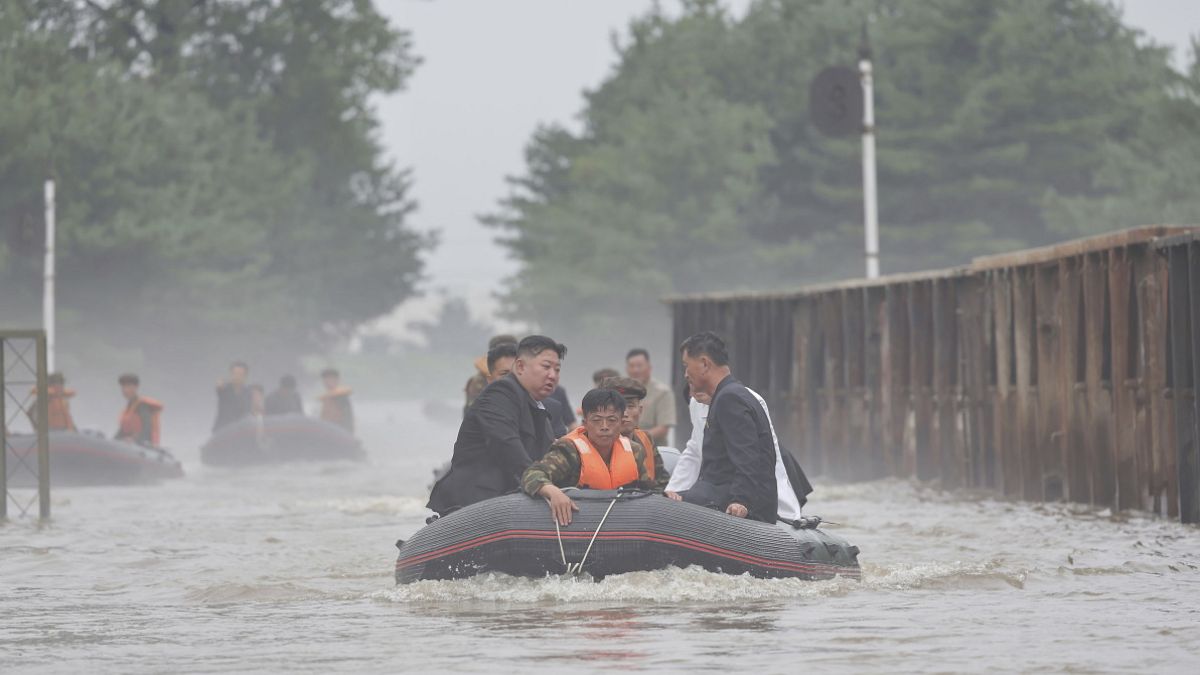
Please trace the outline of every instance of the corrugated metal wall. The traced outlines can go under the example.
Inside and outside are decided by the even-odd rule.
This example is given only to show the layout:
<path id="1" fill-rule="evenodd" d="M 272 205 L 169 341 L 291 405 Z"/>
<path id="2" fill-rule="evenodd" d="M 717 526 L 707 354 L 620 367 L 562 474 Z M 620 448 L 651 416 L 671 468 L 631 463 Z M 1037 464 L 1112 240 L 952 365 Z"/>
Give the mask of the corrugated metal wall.
<path id="1" fill-rule="evenodd" d="M 984 488 L 1024 500 L 1068 500 L 1123 509 L 1143 509 L 1200 523 L 1200 452 L 1197 445 L 1199 413 L 1194 384 L 1200 377 L 1200 308 L 1200 230 L 1148 227 L 1051 247 L 979 259 L 967 268 L 805 288 L 791 293 L 671 298 L 675 343 L 700 330 L 715 330 L 728 341 L 735 375 L 766 397 L 782 439 L 810 473 L 855 481 L 894 475 L 936 482 L 946 488 Z M 680 401 L 681 435 L 688 433 L 686 401 Z M 673 376 L 678 392 L 684 387 L 678 358 Z"/>

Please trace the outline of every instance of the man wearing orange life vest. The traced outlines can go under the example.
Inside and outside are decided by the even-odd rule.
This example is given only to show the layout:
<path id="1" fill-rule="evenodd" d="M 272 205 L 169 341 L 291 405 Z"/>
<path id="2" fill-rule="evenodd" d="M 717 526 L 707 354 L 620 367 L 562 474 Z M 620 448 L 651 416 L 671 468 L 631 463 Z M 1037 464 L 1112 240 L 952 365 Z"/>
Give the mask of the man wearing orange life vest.
<path id="1" fill-rule="evenodd" d="M 150 447 L 160 447 L 160 419 L 163 405 L 159 402 L 139 394 L 140 379 L 134 374 L 122 374 L 118 381 L 127 403 L 119 419 L 119 427 L 115 436 L 116 440 L 122 440 Z"/>
<path id="2" fill-rule="evenodd" d="M 626 407 L 621 430 L 622 435 L 640 443 L 646 451 L 646 468 L 651 479 L 655 481 L 656 486 L 664 489 L 669 481 L 669 475 L 665 468 L 662 458 L 649 434 L 639 426 L 642 408 L 642 402 L 646 395 L 646 388 L 640 383 L 632 378 L 616 376 L 607 378 L 599 385 L 603 388 L 615 390 L 623 396 L 626 402 Z"/>
<path id="3" fill-rule="evenodd" d="M 48 430 L 55 431 L 75 431 L 76 427 L 71 416 L 69 399 L 75 396 L 75 390 L 65 387 L 65 379 L 62 373 L 51 373 L 47 379 L 47 422 Z M 30 410 L 30 420 L 36 429 L 36 414 L 37 406 L 32 406 Z M 36 387 L 34 393 L 36 398 Z"/>
<path id="4" fill-rule="evenodd" d="M 522 476 L 521 487 L 527 495 L 548 499 L 553 519 L 563 525 L 569 525 L 577 506 L 560 488 L 573 487 L 606 490 L 629 487 L 651 490 L 657 487 L 647 472 L 645 450 L 640 444 L 620 435 L 626 400 L 617 392 L 610 389 L 593 389 L 582 398 L 584 424 L 553 443 L 543 458 L 529 466 Z"/>

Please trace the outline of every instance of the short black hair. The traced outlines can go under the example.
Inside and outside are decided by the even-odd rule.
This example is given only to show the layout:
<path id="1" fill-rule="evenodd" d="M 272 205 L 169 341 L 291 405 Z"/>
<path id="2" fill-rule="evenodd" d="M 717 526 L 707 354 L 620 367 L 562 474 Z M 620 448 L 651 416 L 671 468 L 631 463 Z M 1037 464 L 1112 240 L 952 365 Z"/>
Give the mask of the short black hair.
<path id="1" fill-rule="evenodd" d="M 625 398 L 618 392 L 612 389 L 592 389 L 585 394 L 581 402 L 582 413 L 584 417 L 594 412 L 611 407 L 615 409 L 618 413 L 623 415 L 627 406 Z"/>
<path id="2" fill-rule="evenodd" d="M 340 373 L 337 369 L 330 367 L 322 370 L 320 374 L 321 378 L 330 377 L 340 377 Z"/>
<path id="3" fill-rule="evenodd" d="M 136 374 L 126 373 L 119 376 L 118 383 L 123 386 L 128 384 L 135 385 L 140 385 L 140 379 Z"/>
<path id="4" fill-rule="evenodd" d="M 517 358 L 518 348 L 516 342 L 505 342 L 492 347 L 487 354 L 487 366 L 489 373 L 493 371 L 497 362 L 503 358 Z"/>
<path id="5" fill-rule="evenodd" d="M 544 351 L 549 350 L 554 350 L 560 359 L 564 358 L 567 351 L 566 346 L 546 336 L 538 335 L 530 335 L 521 340 L 517 348 L 518 356 L 535 357 Z"/>
<path id="6" fill-rule="evenodd" d="M 726 344 L 717 334 L 711 331 L 704 331 L 693 335 L 685 340 L 680 347 L 681 353 L 689 357 L 694 358 L 704 355 L 709 357 L 716 366 L 727 366 L 729 361 Z"/>
<path id="7" fill-rule="evenodd" d="M 627 361 L 637 356 L 644 356 L 648 363 L 650 360 L 650 354 L 646 349 L 642 348 L 634 348 L 629 350 L 626 356 L 626 361 Z"/>
<path id="8" fill-rule="evenodd" d="M 280 387 L 286 389 L 293 389 L 297 387 L 297 382 L 294 376 L 289 374 L 283 376 L 280 380 Z"/>
<path id="9" fill-rule="evenodd" d="M 47 379 L 47 383 L 53 385 L 60 385 L 65 384 L 65 379 L 64 375 L 60 372 L 53 372 L 48 375 Z"/>
<path id="10" fill-rule="evenodd" d="M 237 368 L 241 368 L 247 372 L 250 370 L 249 366 L 244 361 L 235 361 L 230 365 L 230 369 Z"/>

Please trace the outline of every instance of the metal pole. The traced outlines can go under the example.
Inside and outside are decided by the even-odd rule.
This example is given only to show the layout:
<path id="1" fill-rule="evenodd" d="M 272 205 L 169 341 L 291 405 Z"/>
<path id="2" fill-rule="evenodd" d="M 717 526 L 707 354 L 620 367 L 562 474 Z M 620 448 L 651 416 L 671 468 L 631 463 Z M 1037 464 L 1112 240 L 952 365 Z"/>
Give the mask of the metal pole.
<path id="1" fill-rule="evenodd" d="M 47 377 L 48 339 L 45 335 L 36 338 L 37 346 L 37 370 L 36 379 L 37 401 L 37 426 L 36 430 L 38 443 L 38 480 L 39 518 L 44 521 L 50 519 L 50 487 L 48 405 Z"/>
<path id="2" fill-rule="evenodd" d="M 6 520 L 7 516 L 8 490 L 7 481 L 8 472 L 7 461 L 8 444 L 7 433 L 7 413 L 6 409 L 7 395 L 7 388 L 5 358 L 7 343 L 4 337 L 0 335 L 0 521 Z"/>
<path id="3" fill-rule="evenodd" d="M 877 199 L 872 66 L 867 38 L 866 28 L 864 23 L 863 34 L 863 41 L 860 51 L 859 67 L 864 96 L 862 145 L 866 273 L 867 278 L 873 279 L 879 277 L 879 255 Z"/>
<path id="4" fill-rule="evenodd" d="M 44 270 L 43 323 L 46 334 L 46 345 L 47 355 L 46 366 L 49 372 L 53 372 L 55 368 L 55 360 L 54 355 L 56 342 L 55 335 L 55 244 L 56 238 L 55 231 L 56 227 L 55 216 L 55 183 L 53 179 L 47 179 L 45 183 L 45 247 Z"/>

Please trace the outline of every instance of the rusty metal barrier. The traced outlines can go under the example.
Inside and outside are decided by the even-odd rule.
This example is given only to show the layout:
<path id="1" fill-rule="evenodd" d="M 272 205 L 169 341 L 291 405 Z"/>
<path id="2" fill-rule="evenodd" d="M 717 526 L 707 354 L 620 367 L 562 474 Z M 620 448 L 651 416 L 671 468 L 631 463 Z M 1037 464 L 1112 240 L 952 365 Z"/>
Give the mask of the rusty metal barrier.
<path id="1" fill-rule="evenodd" d="M 985 489 L 1023 500 L 1046 501 L 1066 500 L 1120 509 L 1142 509 L 1190 522 L 1200 522 L 1200 414 L 1195 389 L 1200 371 L 1200 229 L 1156 226 L 1144 227 L 1039 249 L 981 258 L 962 268 L 806 287 L 794 291 L 669 298 L 676 344 L 699 330 L 715 330 L 727 339 L 736 376 L 767 398 L 782 439 L 809 471 L 849 481 L 894 476 L 930 481 L 948 489 Z M 681 434 L 689 433 L 685 401 L 680 401 Z M 672 375 L 678 391 L 684 386 L 678 358 Z"/>

